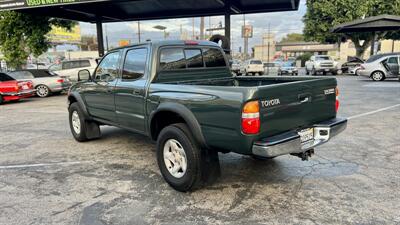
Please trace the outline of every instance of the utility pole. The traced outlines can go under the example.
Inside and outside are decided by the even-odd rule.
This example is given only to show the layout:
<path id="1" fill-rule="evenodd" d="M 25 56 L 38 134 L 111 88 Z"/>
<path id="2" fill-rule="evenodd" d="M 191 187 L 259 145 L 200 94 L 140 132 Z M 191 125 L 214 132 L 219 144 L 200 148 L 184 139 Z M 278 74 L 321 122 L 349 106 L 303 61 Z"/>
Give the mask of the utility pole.
<path id="1" fill-rule="evenodd" d="M 195 24 L 194 26 L 195 22 L 194 20 L 195 20 L 194 16 L 192 19 L 192 40 L 195 40 L 195 32 L 194 28 Z"/>
<path id="2" fill-rule="evenodd" d="M 138 28 L 138 42 L 141 43 L 141 34 L 140 25 L 140 21 L 137 22 Z"/>
<path id="3" fill-rule="evenodd" d="M 205 39 L 204 34 L 204 29 L 205 23 L 204 25 L 205 20 L 204 22 L 204 17 L 201 17 L 200 20 L 200 40 L 204 40 Z"/>
<path id="4" fill-rule="evenodd" d="M 109 51 L 109 47 L 108 34 L 107 24 L 105 24 L 105 28 L 106 38 L 106 50 Z"/>
<path id="5" fill-rule="evenodd" d="M 243 28 L 242 32 L 244 36 L 244 60 L 248 59 L 247 58 L 248 50 L 248 37 L 246 37 L 244 30 L 245 32 L 245 24 L 246 26 L 245 18 L 245 14 L 243 14 Z"/>

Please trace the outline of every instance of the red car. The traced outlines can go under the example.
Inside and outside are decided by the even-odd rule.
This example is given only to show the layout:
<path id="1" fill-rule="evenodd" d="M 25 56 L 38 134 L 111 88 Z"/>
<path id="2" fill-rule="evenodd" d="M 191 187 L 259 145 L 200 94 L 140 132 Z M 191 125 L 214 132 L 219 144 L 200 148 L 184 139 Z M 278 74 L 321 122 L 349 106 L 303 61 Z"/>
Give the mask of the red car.
<path id="1" fill-rule="evenodd" d="M 0 73 L 0 105 L 4 102 L 11 101 L 17 101 L 23 98 L 25 98 L 33 96 L 35 92 L 35 90 L 31 81 L 18 81 L 13 78 L 10 76 L 4 73 Z"/>

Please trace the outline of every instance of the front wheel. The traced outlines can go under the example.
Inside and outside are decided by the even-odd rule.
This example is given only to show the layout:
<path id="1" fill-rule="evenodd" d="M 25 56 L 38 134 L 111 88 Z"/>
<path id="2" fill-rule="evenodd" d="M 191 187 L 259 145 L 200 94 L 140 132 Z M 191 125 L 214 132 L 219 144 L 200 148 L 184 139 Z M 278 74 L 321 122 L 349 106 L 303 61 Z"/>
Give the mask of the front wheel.
<path id="1" fill-rule="evenodd" d="M 45 85 L 38 85 L 36 88 L 36 92 L 37 96 L 42 97 L 40 98 L 48 97 L 50 93 L 50 92 L 49 88 Z"/>
<path id="2" fill-rule="evenodd" d="M 86 133 L 86 124 L 83 115 L 82 111 L 79 106 L 77 102 L 70 104 L 69 111 L 69 121 L 71 132 L 73 136 L 77 141 L 82 142 L 89 140 Z"/>
<path id="3" fill-rule="evenodd" d="M 180 192 L 185 192 L 197 189 L 207 182 L 207 179 L 214 176 L 210 168 L 215 168 L 215 171 L 219 171 L 218 154 L 217 152 L 201 149 L 192 135 L 186 124 L 180 123 L 173 124 L 162 129 L 157 141 L 157 160 L 162 176 L 171 187 Z M 210 165 L 209 162 L 215 162 Z M 214 157 L 210 157 L 210 155 L 214 155 Z"/>

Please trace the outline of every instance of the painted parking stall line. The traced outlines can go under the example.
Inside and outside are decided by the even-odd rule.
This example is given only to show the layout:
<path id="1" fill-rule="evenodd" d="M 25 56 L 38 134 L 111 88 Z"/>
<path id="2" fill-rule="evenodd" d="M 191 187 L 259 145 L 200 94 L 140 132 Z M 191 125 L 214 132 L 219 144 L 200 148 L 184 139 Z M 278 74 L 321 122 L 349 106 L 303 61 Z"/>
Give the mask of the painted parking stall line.
<path id="1" fill-rule="evenodd" d="M 73 162 L 61 162 L 47 163 L 29 164 L 10 165 L 6 165 L 2 166 L 0 164 L 0 170 L 13 169 L 19 169 L 30 168 L 41 167 L 60 166 L 67 166 L 80 164 L 93 163 L 90 161 L 77 161 Z"/>
<path id="2" fill-rule="evenodd" d="M 392 109 L 398 107 L 400 107 L 400 104 L 395 104 L 397 105 L 394 105 L 387 107 L 372 111 L 364 113 L 349 117 L 348 120 L 352 120 L 353 119 L 362 117 L 366 116 L 380 112 Z"/>

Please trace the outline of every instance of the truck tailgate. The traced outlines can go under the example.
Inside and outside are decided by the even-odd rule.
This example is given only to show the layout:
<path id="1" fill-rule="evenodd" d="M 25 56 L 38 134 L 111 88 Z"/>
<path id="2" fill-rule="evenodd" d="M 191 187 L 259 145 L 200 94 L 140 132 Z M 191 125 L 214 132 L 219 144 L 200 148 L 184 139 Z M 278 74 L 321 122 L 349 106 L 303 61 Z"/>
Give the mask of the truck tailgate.
<path id="1" fill-rule="evenodd" d="M 316 123 L 336 117 L 335 103 L 336 101 L 336 94 L 335 90 L 337 83 L 335 78 L 319 78 L 309 80 L 292 82 L 288 83 L 264 86 L 259 86 L 254 96 L 260 100 L 260 117 L 261 123 L 260 138 L 278 134 L 289 130 L 306 128 Z"/>

